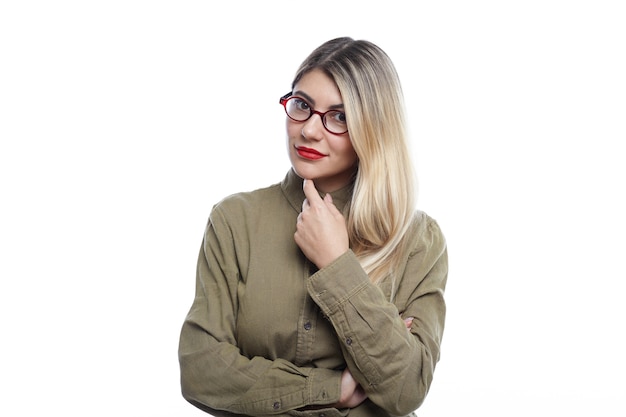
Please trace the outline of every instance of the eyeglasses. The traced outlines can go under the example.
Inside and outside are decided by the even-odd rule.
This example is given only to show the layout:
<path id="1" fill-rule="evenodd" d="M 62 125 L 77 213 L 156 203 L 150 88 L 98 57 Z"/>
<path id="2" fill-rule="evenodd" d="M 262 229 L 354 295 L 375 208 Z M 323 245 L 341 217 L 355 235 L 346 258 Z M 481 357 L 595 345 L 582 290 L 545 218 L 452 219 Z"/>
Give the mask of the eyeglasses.
<path id="1" fill-rule="evenodd" d="M 338 135 L 344 134 L 348 131 L 345 113 L 337 110 L 330 110 L 324 113 L 314 110 L 305 99 L 297 96 L 291 96 L 291 92 L 280 98 L 280 104 L 284 106 L 287 116 L 291 119 L 297 122 L 304 122 L 311 118 L 313 114 L 318 114 L 321 118 L 323 125 L 327 131 L 333 134 Z"/>

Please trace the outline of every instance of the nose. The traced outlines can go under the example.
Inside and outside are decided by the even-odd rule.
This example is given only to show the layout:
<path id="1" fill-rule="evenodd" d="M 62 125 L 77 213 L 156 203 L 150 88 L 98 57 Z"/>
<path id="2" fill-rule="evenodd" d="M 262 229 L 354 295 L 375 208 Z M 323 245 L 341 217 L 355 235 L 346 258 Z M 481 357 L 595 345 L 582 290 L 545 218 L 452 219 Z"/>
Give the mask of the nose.
<path id="1" fill-rule="evenodd" d="M 320 140 L 323 136 L 324 131 L 325 129 L 323 124 L 321 115 L 317 114 L 313 114 L 306 122 L 305 120 L 302 130 L 302 136 L 310 140 Z"/>

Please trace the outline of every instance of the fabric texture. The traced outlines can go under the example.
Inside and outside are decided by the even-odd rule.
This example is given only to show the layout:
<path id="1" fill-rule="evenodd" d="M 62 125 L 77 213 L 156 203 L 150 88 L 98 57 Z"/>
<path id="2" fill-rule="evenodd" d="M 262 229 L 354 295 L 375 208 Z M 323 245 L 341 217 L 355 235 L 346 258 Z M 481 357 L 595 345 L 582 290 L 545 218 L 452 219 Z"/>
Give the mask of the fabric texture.
<path id="1" fill-rule="evenodd" d="M 296 222 L 304 197 L 301 180 L 291 169 L 282 182 L 266 188 L 227 197 L 213 207 L 205 232 L 198 259 L 195 298 L 181 330 L 179 353 L 183 396 L 197 407 L 215 416 L 348 416 L 353 417 L 413 415 L 427 394 L 439 356 L 445 317 L 444 291 L 448 272 L 446 243 L 438 224 L 423 212 L 417 211 L 407 239 L 413 240 L 412 250 L 407 254 L 404 269 L 397 272 L 396 289 L 387 281 L 373 285 L 353 252 L 349 250 L 321 271 L 306 259 L 294 241 Z M 338 410 L 331 406 L 339 400 L 341 375 L 346 366 L 365 389 L 369 398 L 357 408 Z M 330 195 L 338 209 L 343 210 L 349 202 L 352 190 L 349 186 Z M 409 331 L 401 318 L 415 317 Z"/>

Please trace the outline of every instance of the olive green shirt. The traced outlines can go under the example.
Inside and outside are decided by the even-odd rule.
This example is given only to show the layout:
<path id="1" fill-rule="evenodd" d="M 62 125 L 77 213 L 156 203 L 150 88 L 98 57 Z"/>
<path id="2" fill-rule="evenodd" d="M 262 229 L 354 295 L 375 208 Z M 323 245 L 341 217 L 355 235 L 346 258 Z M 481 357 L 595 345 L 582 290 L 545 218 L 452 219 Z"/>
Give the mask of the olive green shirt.
<path id="1" fill-rule="evenodd" d="M 390 281 L 374 286 L 350 249 L 328 266 L 320 270 L 307 260 L 294 241 L 296 223 L 304 198 L 301 179 L 291 170 L 282 182 L 263 189 L 231 196 L 218 203 L 211 212 L 198 259 L 195 298 L 181 330 L 179 353 L 183 396 L 195 406 L 216 416 L 346 416 L 355 417 L 412 415 L 427 394 L 439 356 L 445 316 L 444 290 L 447 277 L 447 252 L 445 240 L 436 222 L 418 210 L 407 238 L 414 242 L 398 275 L 393 297 Z M 340 377 L 346 366 L 365 390 L 369 398 L 355 409 L 336 409 L 331 406 L 340 399 Z M 350 186 L 331 194 L 339 210 L 344 209 L 352 194 Z M 415 317 L 409 331 L 401 318 Z"/>

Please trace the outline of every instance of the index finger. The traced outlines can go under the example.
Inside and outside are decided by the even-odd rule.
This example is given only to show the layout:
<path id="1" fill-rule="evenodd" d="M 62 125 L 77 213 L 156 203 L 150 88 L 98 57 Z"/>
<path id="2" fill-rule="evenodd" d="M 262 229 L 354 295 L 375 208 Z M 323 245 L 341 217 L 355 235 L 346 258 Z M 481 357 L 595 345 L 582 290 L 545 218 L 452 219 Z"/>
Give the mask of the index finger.
<path id="1" fill-rule="evenodd" d="M 321 202 L 322 200 L 316 188 L 315 187 L 313 180 L 305 179 L 303 181 L 303 190 L 307 199 L 309 202 L 309 204 L 315 203 L 317 202 Z"/>

